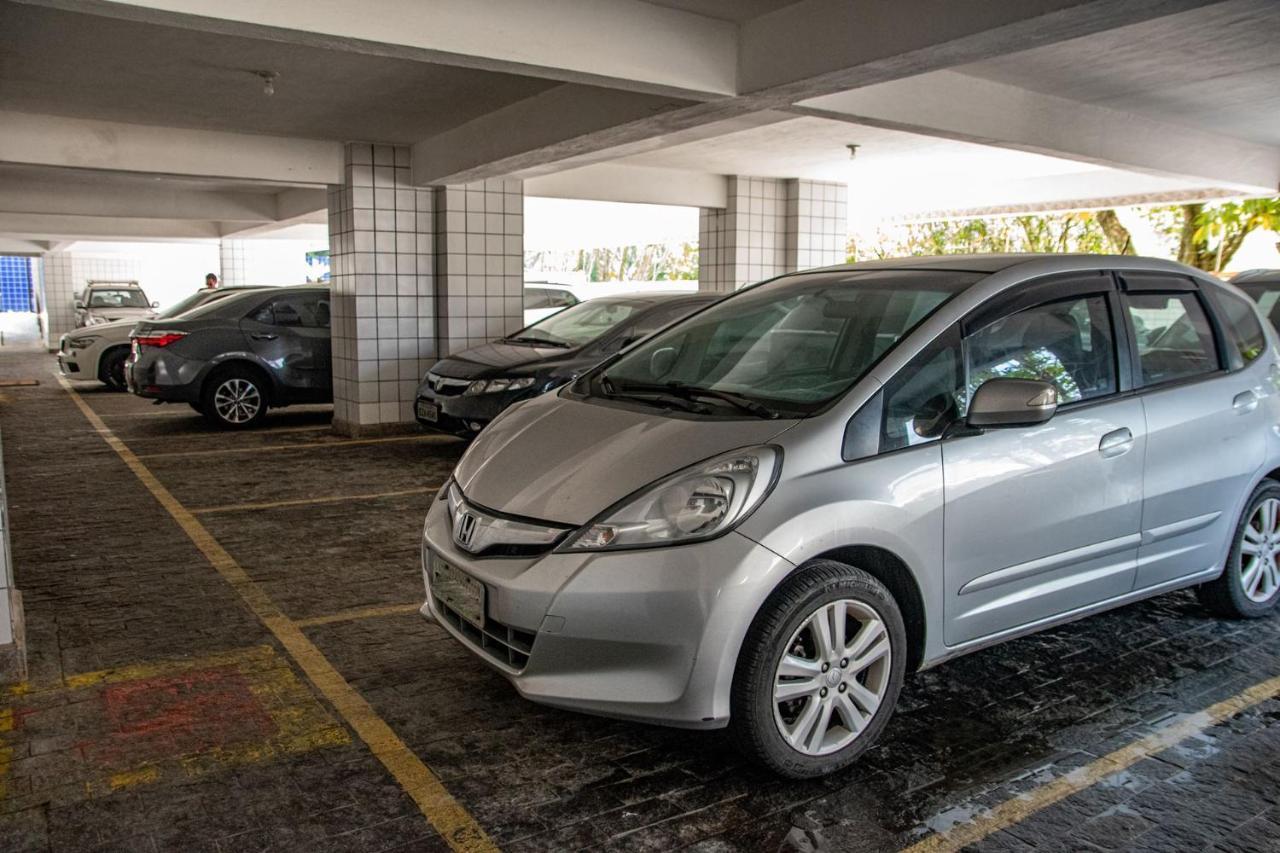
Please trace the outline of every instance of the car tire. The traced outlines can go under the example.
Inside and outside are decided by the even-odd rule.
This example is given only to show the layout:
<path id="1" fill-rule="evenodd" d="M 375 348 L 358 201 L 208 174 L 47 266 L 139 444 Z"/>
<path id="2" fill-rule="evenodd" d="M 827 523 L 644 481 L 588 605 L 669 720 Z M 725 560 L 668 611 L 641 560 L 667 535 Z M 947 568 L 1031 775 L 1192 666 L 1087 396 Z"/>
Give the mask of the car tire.
<path id="1" fill-rule="evenodd" d="M 218 370 L 207 379 L 203 387 L 198 411 L 214 425 L 228 429 L 249 429 L 260 425 L 265 417 L 268 406 L 268 392 L 261 374 L 252 368 L 237 366 L 231 366 Z"/>
<path id="2" fill-rule="evenodd" d="M 1229 618 L 1258 618 L 1273 612 L 1280 601 L 1280 482 L 1264 478 L 1251 496 L 1235 529 L 1225 569 L 1219 577 L 1196 588 L 1200 601 L 1215 614 Z"/>
<path id="3" fill-rule="evenodd" d="M 732 689 L 730 732 L 742 752 L 782 776 L 799 779 L 826 775 L 848 766 L 873 744 L 889 720 L 903 682 L 908 653 L 904 623 L 898 606 L 888 589 L 869 573 L 838 562 L 818 559 L 801 567 L 770 595 L 748 630 L 739 658 Z M 833 641 L 836 619 L 842 617 L 846 642 L 842 651 Z M 828 626 L 824 641 L 822 625 Z"/>
<path id="4" fill-rule="evenodd" d="M 205 414 L 205 409 L 203 403 L 193 402 L 188 404 L 193 411 L 202 415 Z"/>
<path id="5" fill-rule="evenodd" d="M 127 387 L 125 377 L 125 364 L 129 355 L 129 350 L 126 346 L 107 351 L 103 356 L 99 372 L 99 379 L 110 389 L 116 391 L 125 391 Z"/>

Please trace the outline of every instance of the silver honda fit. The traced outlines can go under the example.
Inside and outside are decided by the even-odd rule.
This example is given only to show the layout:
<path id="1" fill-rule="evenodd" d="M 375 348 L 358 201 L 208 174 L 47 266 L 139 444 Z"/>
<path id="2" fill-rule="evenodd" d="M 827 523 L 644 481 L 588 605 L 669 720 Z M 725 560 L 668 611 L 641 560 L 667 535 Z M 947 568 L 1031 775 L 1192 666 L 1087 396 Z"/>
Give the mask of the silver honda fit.
<path id="1" fill-rule="evenodd" d="M 730 726 L 745 751 L 785 776 L 814 776 L 846 766 L 873 742 L 890 717 L 905 674 L 997 642 L 1180 587 L 1196 586 L 1204 605 L 1228 617 L 1263 617 L 1280 598 L 1280 349 L 1250 300 L 1237 290 L 1179 264 L 1132 257 L 1019 255 L 903 259 L 790 274 L 742 290 L 643 341 L 559 391 L 510 408 L 478 437 L 427 514 L 422 552 L 427 614 L 532 700 L 576 710 L 692 728 Z"/>

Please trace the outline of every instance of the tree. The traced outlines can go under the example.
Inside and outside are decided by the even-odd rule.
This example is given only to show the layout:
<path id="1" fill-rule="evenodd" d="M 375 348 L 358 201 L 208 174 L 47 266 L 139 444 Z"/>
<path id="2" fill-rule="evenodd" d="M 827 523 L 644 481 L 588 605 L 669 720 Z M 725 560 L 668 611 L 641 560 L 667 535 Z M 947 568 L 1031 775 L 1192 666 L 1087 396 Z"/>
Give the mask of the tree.
<path id="1" fill-rule="evenodd" d="M 1280 227 L 1280 197 L 1268 199 L 1250 199 L 1219 204 L 1187 203 L 1175 207 L 1151 208 L 1145 214 L 1156 230 L 1172 242 L 1176 240 L 1176 258 L 1181 262 L 1205 271 L 1219 272 L 1229 263 L 1249 233 L 1256 230 L 1275 230 Z M 1131 235 L 1119 221 L 1113 209 L 1097 213 L 1114 251 L 1132 255 Z"/>

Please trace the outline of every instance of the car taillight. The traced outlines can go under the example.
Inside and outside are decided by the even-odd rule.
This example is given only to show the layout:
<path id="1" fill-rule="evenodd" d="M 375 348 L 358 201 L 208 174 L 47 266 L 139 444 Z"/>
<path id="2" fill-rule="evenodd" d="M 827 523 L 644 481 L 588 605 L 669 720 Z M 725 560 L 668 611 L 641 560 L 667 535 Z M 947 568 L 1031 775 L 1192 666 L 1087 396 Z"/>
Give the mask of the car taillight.
<path id="1" fill-rule="evenodd" d="M 165 347 L 186 336 L 188 333 L 184 331 L 157 331 L 133 336 L 132 339 L 138 346 L 144 346 Z"/>

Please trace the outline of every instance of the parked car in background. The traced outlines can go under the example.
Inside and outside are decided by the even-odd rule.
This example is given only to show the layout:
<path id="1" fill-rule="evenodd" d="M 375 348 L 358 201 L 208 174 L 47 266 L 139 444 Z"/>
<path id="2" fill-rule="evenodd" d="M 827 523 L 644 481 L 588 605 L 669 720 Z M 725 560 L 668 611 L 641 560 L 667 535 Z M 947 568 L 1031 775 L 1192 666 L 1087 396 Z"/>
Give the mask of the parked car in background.
<path id="1" fill-rule="evenodd" d="M 1232 278 L 1231 283 L 1241 289 L 1257 302 L 1264 316 L 1268 318 L 1272 325 L 1280 329 L 1280 270 L 1258 269 L 1240 273 Z"/>
<path id="2" fill-rule="evenodd" d="M 1205 606 L 1224 617 L 1253 618 L 1274 612 L 1280 595 L 1280 405 L 1278 338 L 1242 291 L 1181 264 L 1135 257 L 1010 255 L 910 258 L 790 274 L 739 291 L 605 361 L 562 389 L 506 410 L 469 447 L 426 517 L 421 550 L 426 614 L 530 699 L 570 709 L 685 727 L 729 727 L 743 751 L 783 775 L 808 778 L 846 767 L 878 737 L 891 717 L 905 674 L 993 644 L 1170 590 L 1194 586 Z"/>
<path id="3" fill-rule="evenodd" d="M 137 282 L 90 282 L 75 301 L 76 327 L 92 326 L 124 319 L 136 320 L 152 316 L 159 303 L 150 302 Z"/>
<path id="4" fill-rule="evenodd" d="M 269 408 L 298 403 L 326 403 L 332 401 L 329 287 L 316 284 L 240 292 L 214 301 L 172 319 L 140 321 L 131 334 L 132 351 L 125 368 L 128 389 L 139 396 L 165 402 L 187 403 L 216 425 L 239 429 L 259 425 Z"/>
<path id="5" fill-rule="evenodd" d="M 524 322 L 526 326 L 531 325 L 566 308 L 577 304 L 581 301 L 572 289 L 566 285 L 549 282 L 526 282 L 523 289 L 524 307 Z"/>
<path id="6" fill-rule="evenodd" d="M 598 298 L 575 305 L 500 340 L 462 351 L 439 361 L 427 372 L 417 392 L 416 417 L 424 426 L 464 435 L 474 435 L 508 406 L 560 386 L 593 365 L 659 329 L 715 301 L 716 294 L 651 294 Z"/>
<path id="7" fill-rule="evenodd" d="M 98 324 L 63 335 L 60 340 L 58 358 L 60 373 L 69 379 L 96 380 L 115 390 L 125 391 L 125 364 L 130 351 L 130 333 L 136 324 L 136 319 L 126 319 Z M 202 288 L 164 311 L 154 315 L 154 320 L 175 318 L 205 303 L 253 288 L 236 287 L 212 289 Z"/>

